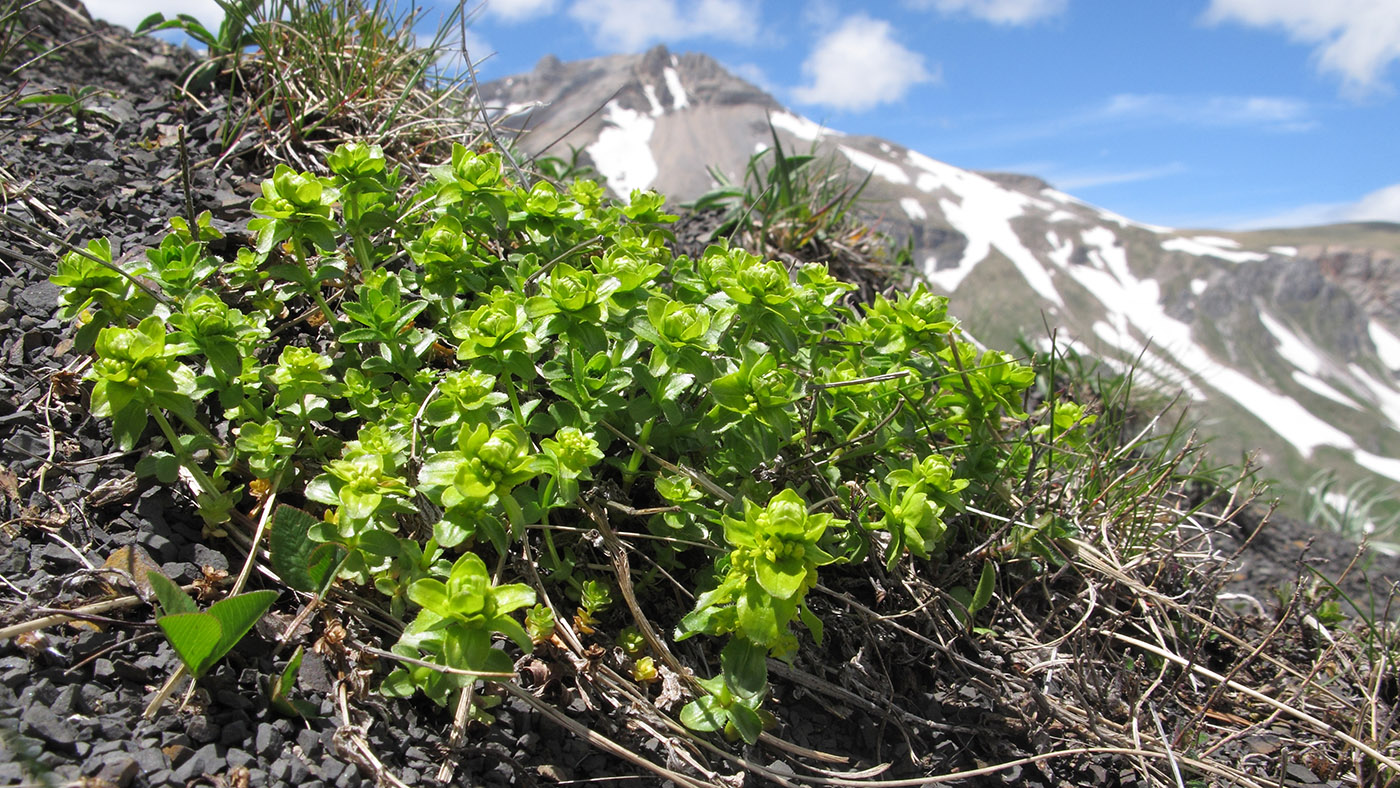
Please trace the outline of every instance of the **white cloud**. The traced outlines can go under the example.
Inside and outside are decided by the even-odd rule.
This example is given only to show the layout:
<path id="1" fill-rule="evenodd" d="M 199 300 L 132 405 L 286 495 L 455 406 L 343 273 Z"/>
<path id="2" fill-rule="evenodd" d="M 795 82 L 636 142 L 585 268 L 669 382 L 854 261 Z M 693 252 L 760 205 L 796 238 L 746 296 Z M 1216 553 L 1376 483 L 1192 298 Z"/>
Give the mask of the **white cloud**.
<path id="1" fill-rule="evenodd" d="M 513 24 L 537 18 L 555 11 L 558 4 L 557 0 L 486 0 L 484 8 L 486 14 L 497 18 L 504 22 Z"/>
<path id="2" fill-rule="evenodd" d="M 938 80 L 938 74 L 925 68 L 923 56 L 906 48 L 894 40 L 890 23 L 859 14 L 845 19 L 839 27 L 821 38 L 801 67 L 809 83 L 794 89 L 793 96 L 798 102 L 857 112 L 868 110 L 880 104 L 901 100 L 914 85 Z"/>
<path id="3" fill-rule="evenodd" d="M 1400 182 L 1371 192 L 1353 202 L 1335 203 L 1314 203 L 1266 216 L 1243 220 L 1236 225 L 1240 229 L 1277 228 L 1351 222 L 1381 221 L 1400 223 Z"/>
<path id="4" fill-rule="evenodd" d="M 86 0 L 87 9 L 92 16 L 133 30 L 145 17 L 157 12 L 163 13 L 167 18 L 173 18 L 178 14 L 190 14 L 210 30 L 215 32 L 224 15 L 216 0 L 146 0 L 142 3 L 129 0 Z"/>
<path id="5" fill-rule="evenodd" d="M 634 0 L 574 0 L 567 13 L 587 29 L 596 47 L 608 51 L 636 52 L 655 42 L 673 42 L 688 39 L 714 37 L 744 43 L 753 41 L 758 31 L 758 3 L 754 0 L 651 0 L 645 3 Z"/>
<path id="6" fill-rule="evenodd" d="M 1317 125 L 1311 117 L 1311 108 L 1307 102 L 1293 98 L 1269 96 L 1201 96 L 1154 94 L 1120 94 L 1112 97 L 1096 114 L 1102 118 L 1139 119 L 1208 126 L 1261 126 L 1278 131 L 1306 131 Z"/>
<path id="7" fill-rule="evenodd" d="M 1182 173 L 1187 169 L 1181 162 L 1129 170 L 1113 171 L 1095 170 L 1079 172 L 1066 172 L 1062 174 L 1041 174 L 1045 179 L 1053 183 L 1056 188 L 1063 191 L 1072 191 L 1090 189 L 1094 187 L 1148 181 Z"/>
<path id="8" fill-rule="evenodd" d="M 964 14 L 997 24 L 1014 25 L 1027 24 L 1063 13 L 1068 4 L 1068 0 L 911 0 L 909 4 L 916 8 L 933 9 L 945 14 Z"/>
<path id="9" fill-rule="evenodd" d="M 1391 63 L 1400 59 L 1400 10 L 1394 0 L 1213 0 L 1203 19 L 1209 23 L 1235 22 L 1256 27 L 1281 29 L 1297 42 L 1315 45 L 1315 56 L 1320 69 L 1340 75 L 1347 89 L 1362 95 L 1382 87 L 1384 73 Z"/>

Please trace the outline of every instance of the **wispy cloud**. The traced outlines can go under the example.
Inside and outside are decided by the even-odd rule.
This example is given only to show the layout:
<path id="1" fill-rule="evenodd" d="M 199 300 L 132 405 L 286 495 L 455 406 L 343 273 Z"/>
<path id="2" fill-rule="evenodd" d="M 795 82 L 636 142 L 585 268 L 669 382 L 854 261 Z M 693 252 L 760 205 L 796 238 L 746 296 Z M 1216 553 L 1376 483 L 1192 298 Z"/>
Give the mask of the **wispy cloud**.
<path id="1" fill-rule="evenodd" d="M 830 107 L 842 111 L 863 112 L 882 104 L 900 100 L 916 85 L 939 80 L 937 66 L 932 70 L 926 67 L 924 57 L 896 42 L 890 22 L 859 14 L 847 18 L 834 30 L 819 40 L 801 67 L 807 83 L 793 90 L 792 95 L 799 103 Z"/>
<path id="2" fill-rule="evenodd" d="M 934 9 L 941 13 L 953 15 L 965 15 L 1002 25 L 1024 25 L 1058 15 L 1068 7 L 1068 0 L 908 0 L 907 5 L 922 9 Z"/>
<path id="3" fill-rule="evenodd" d="M 1391 64 L 1400 59 L 1400 11 L 1393 0 L 1213 0 L 1203 17 L 1210 24 L 1233 22 L 1249 26 L 1283 30 L 1293 41 L 1313 45 L 1317 65 L 1324 71 L 1340 75 L 1347 91 L 1361 96 L 1384 87 L 1384 74 Z"/>
<path id="4" fill-rule="evenodd" d="M 1036 173 L 1062 191 L 1081 191 L 1103 186 L 1116 185 L 1154 180 L 1186 172 L 1186 166 L 1178 161 L 1170 164 L 1124 170 L 1094 170 L 1057 172 L 1053 169 Z"/>
<path id="5" fill-rule="evenodd" d="M 1073 135 L 1080 138 L 1088 134 L 1109 135 L 1134 127 L 1166 128 L 1177 127 L 1253 129 L 1273 133 L 1301 133 L 1319 128 L 1314 106 L 1300 99 L 1278 96 L 1187 95 L 1124 93 L 1062 115 L 1047 118 L 1019 120 L 1002 129 L 987 129 L 957 147 L 969 149 L 983 149 Z"/>
<path id="6" fill-rule="evenodd" d="M 1119 119 L 1179 125 L 1216 126 L 1256 126 L 1275 131 L 1295 132 L 1309 130 L 1316 125 L 1307 102 L 1294 98 L 1271 96 L 1240 96 L 1222 95 L 1210 96 L 1126 93 L 1113 96 L 1103 106 L 1089 113 L 1089 120 L 1105 119 Z"/>
<path id="7" fill-rule="evenodd" d="M 1400 182 L 1371 192 L 1352 202 L 1322 203 L 1309 204 L 1264 216 L 1243 219 L 1235 223 L 1239 229 L 1254 229 L 1302 226 L 1349 222 L 1380 221 L 1400 223 Z"/>
<path id="8" fill-rule="evenodd" d="M 483 11 L 488 15 L 510 24 L 518 23 L 538 18 L 547 14 L 553 13 L 557 8 L 559 0 L 486 0 Z"/>
<path id="9" fill-rule="evenodd" d="M 656 0 L 643 4 L 630 0 L 574 0 L 567 11 L 569 15 L 583 26 L 599 49 L 609 52 L 636 52 L 650 44 L 701 38 L 720 38 L 730 42 L 749 43 L 756 39 L 759 28 L 759 3 L 755 0 L 696 0 L 682 3 L 677 0 Z"/>

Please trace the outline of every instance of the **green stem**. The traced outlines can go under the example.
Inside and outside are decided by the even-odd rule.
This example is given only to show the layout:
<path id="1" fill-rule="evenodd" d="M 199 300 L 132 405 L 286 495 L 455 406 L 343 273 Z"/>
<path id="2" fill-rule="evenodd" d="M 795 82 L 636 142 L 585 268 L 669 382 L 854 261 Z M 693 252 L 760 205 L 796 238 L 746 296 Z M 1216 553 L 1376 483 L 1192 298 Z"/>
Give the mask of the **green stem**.
<path id="1" fill-rule="evenodd" d="M 181 465 L 187 469 L 204 492 L 211 496 L 217 496 L 220 492 L 213 482 L 184 450 L 178 436 L 170 423 L 159 409 L 153 409 L 149 411 L 171 445 L 172 451 L 180 461 Z"/>
<path id="2" fill-rule="evenodd" d="M 629 491 L 635 481 L 644 458 L 643 450 L 648 444 L 655 421 L 653 417 L 643 424 L 637 443 L 637 447 L 629 458 L 623 477 L 623 484 L 624 492 Z"/>
<path id="3" fill-rule="evenodd" d="M 315 281 L 315 275 L 311 268 L 307 257 L 302 247 L 302 242 L 299 237 L 293 236 L 291 244 L 299 263 L 307 272 L 309 279 L 309 293 L 314 299 L 333 331 L 338 327 L 338 322 L 321 292 L 320 282 Z"/>

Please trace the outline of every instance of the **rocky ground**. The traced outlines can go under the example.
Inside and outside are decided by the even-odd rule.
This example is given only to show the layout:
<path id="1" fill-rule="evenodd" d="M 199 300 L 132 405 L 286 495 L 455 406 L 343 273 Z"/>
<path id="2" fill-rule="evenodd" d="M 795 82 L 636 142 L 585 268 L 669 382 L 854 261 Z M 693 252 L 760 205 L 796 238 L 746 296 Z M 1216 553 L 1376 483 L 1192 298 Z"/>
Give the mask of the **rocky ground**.
<path id="1" fill-rule="evenodd" d="M 232 542 L 204 537 L 192 505 L 182 491 L 134 477 L 136 454 L 113 451 L 107 424 L 87 413 L 81 379 L 86 359 L 71 350 L 71 327 L 56 317 L 58 290 L 45 278 L 59 244 L 109 236 L 121 255 L 133 255 L 162 237 L 168 217 L 208 209 L 223 229 L 241 227 L 267 162 L 236 156 L 215 167 L 226 106 L 218 95 L 182 99 L 177 82 L 191 54 L 87 19 L 82 13 L 53 3 L 32 35 L 45 46 L 72 41 L 57 53 L 1 80 L 0 90 L 33 94 L 93 85 L 101 89 L 78 113 L 48 105 L 0 107 L 0 183 L 5 221 L 0 221 L 0 294 L 0 566 L 0 663 L 0 784 L 77 783 L 93 786 L 355 786 L 434 783 L 450 714 L 425 702 L 389 701 L 355 691 L 383 669 L 359 648 L 370 636 L 332 614 L 313 623 L 297 691 L 320 711 L 307 721 L 279 715 L 269 704 L 266 681 L 285 665 L 287 655 L 270 655 L 269 640 L 256 630 L 201 685 L 201 690 L 182 711 L 169 704 L 148 722 L 141 710 L 178 664 L 143 601 L 95 611 L 84 621 L 19 632 L 55 610 L 133 594 L 129 569 L 148 560 L 177 582 L 214 587 L 244 559 Z M 471 730 L 455 776 L 460 784 L 649 784 L 653 779 L 550 722 L 533 706 L 506 696 L 492 725 Z M 1308 564 L 1336 578 L 1352 563 L 1356 547 L 1279 516 L 1255 535 L 1258 514 L 1245 514 L 1211 537 L 1211 549 L 1228 556 L 1241 549 L 1231 590 L 1258 600 L 1260 615 L 1272 614 Z M 865 766 L 895 759 L 907 741 L 881 725 L 879 710 L 846 710 L 844 722 L 819 698 L 789 687 L 781 699 L 788 740 L 818 750 L 862 753 Z M 1007 701 L 949 674 L 947 685 L 922 688 L 928 714 L 946 727 L 912 744 L 927 766 L 968 764 L 998 748 L 974 746 L 977 718 Z M 689 754 L 658 752 L 662 744 L 627 723 L 627 712 L 561 680 L 546 692 L 570 716 L 654 759 L 682 763 Z M 1029 768 L 988 778 L 1008 784 L 1109 784 L 1132 781 L 1109 761 L 1085 760 L 1069 769 Z M 1358 600 L 1372 591 L 1386 598 L 1400 561 L 1369 554 L 1347 573 L 1343 585 Z M 743 753 L 762 764 L 791 769 L 769 749 Z M 182 177 L 182 154 L 190 164 L 189 192 Z M 273 615 L 286 617 L 296 609 L 287 603 Z M 994 754 L 1015 756 L 1013 741 Z M 832 676 L 861 667 L 834 666 Z"/>

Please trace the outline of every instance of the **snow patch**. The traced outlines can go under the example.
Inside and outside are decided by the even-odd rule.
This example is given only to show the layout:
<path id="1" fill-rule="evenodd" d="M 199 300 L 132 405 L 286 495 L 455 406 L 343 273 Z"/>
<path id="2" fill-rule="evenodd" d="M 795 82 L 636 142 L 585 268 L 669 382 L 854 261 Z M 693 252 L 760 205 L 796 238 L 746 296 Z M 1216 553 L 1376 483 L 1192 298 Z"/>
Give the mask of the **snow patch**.
<path id="1" fill-rule="evenodd" d="M 1281 322 L 1261 311 L 1259 317 L 1264 326 L 1277 342 L 1277 351 L 1282 358 L 1304 373 L 1315 376 L 1322 370 L 1323 363 L 1321 357 L 1302 339 Z"/>
<path id="2" fill-rule="evenodd" d="M 1199 296 L 1208 288 L 1208 282 L 1203 279 L 1193 279 L 1190 283 L 1190 289 L 1193 295 Z"/>
<path id="3" fill-rule="evenodd" d="M 1368 326 L 1368 332 L 1377 350 L 1378 355 L 1382 363 L 1392 371 L 1400 371 L 1400 338 L 1375 321 L 1369 321 Z"/>
<path id="4" fill-rule="evenodd" d="M 887 181 L 893 184 L 902 185 L 911 183 L 907 173 L 897 165 L 893 163 L 847 146 L 837 146 L 840 151 L 853 165 Z"/>
<path id="5" fill-rule="evenodd" d="M 1127 254 L 1110 229 L 1098 227 L 1080 233 L 1086 245 L 1093 247 L 1089 253 L 1091 265 L 1065 267 L 1065 271 L 1102 303 L 1107 321 L 1094 325 L 1097 336 L 1130 355 L 1141 355 L 1145 368 L 1162 377 L 1165 372 L 1144 342 L 1149 341 L 1171 357 L 1184 370 L 1236 402 L 1308 458 L 1320 446 L 1356 448 L 1350 436 L 1310 412 L 1293 399 L 1277 393 L 1240 372 L 1216 361 L 1205 348 L 1194 342 L 1190 326 L 1167 315 L 1159 302 L 1160 292 L 1155 280 L 1138 280 L 1127 266 Z"/>
<path id="6" fill-rule="evenodd" d="M 1301 386 L 1325 398 L 1354 410 L 1361 410 L 1360 406 L 1353 400 L 1319 378 L 1295 369 L 1291 374 L 1293 380 Z"/>
<path id="7" fill-rule="evenodd" d="M 1274 246 L 1269 247 L 1268 251 L 1274 254 L 1291 257 L 1296 256 L 1298 252 L 1297 247 L 1289 246 Z"/>
<path id="8" fill-rule="evenodd" d="M 773 127 L 786 131 L 796 137 L 810 142 L 814 142 L 824 137 L 836 137 L 845 136 L 840 132 L 828 129 L 806 118 L 783 112 L 770 114 L 769 119 Z"/>
<path id="9" fill-rule="evenodd" d="M 668 67 L 663 70 L 663 74 L 668 90 L 672 97 L 672 110 L 680 110 L 689 106 L 688 96 L 675 68 Z"/>
<path id="10" fill-rule="evenodd" d="M 940 199 L 939 205 L 948 223 L 965 237 L 968 243 L 957 268 L 940 271 L 926 270 L 925 274 L 930 281 L 949 292 L 954 291 L 979 263 L 986 259 L 994 248 L 1010 260 L 1037 295 L 1058 306 L 1065 305 L 1052 281 L 1050 273 L 1022 242 L 1011 224 L 1012 220 L 1024 215 L 1027 207 L 1034 204 L 1047 206 L 1019 192 L 1007 189 L 984 177 L 937 161 L 911 150 L 906 157 L 909 164 L 921 170 L 916 181 L 916 187 L 928 194 L 942 187 L 957 199 Z"/>
<path id="11" fill-rule="evenodd" d="M 1239 249 L 1241 245 L 1237 240 L 1216 236 L 1196 236 L 1193 240 L 1200 243 L 1225 249 Z"/>
<path id="12" fill-rule="evenodd" d="M 1389 478 L 1400 483 L 1400 459 L 1375 455 L 1359 449 L 1354 452 L 1354 458 L 1357 463 L 1378 474 Z"/>
<path id="13" fill-rule="evenodd" d="M 914 221 L 922 221 L 927 219 L 927 212 L 917 199 L 910 197 L 904 197 L 899 200 L 901 207 L 909 218 Z"/>
<path id="14" fill-rule="evenodd" d="M 1223 239 L 1206 236 L 1192 238 L 1181 237 L 1169 239 L 1161 244 L 1161 248 L 1167 251 L 1177 251 L 1196 256 L 1209 256 L 1235 263 L 1239 263 L 1268 260 L 1268 254 L 1253 252 L 1231 251 L 1223 248 L 1217 243 L 1210 243 L 1214 241 L 1226 241 L 1230 243 L 1227 239 Z"/>
<path id="15" fill-rule="evenodd" d="M 595 142 L 586 148 L 598 172 L 603 175 L 612 191 L 625 198 L 633 189 L 644 189 L 651 185 L 660 171 L 648 145 L 655 127 L 655 119 L 640 112 L 624 108 L 614 101 L 607 104 L 603 118 L 604 125 Z"/>
<path id="16" fill-rule="evenodd" d="M 1365 369 L 1354 363 L 1348 365 L 1348 369 L 1366 390 L 1373 404 L 1377 406 L 1393 427 L 1400 429 L 1400 391 L 1374 378 Z"/>
<path id="17" fill-rule="evenodd" d="M 1050 223 L 1055 223 L 1073 221 L 1081 221 L 1081 217 L 1074 213 L 1061 209 L 1057 209 L 1046 217 L 1046 221 Z"/>
<path id="18" fill-rule="evenodd" d="M 651 109 L 649 114 L 653 117 L 658 117 L 664 114 L 664 109 L 659 101 L 655 86 L 648 84 L 644 86 L 644 92 L 649 102 Z"/>
<path id="19" fill-rule="evenodd" d="M 1045 236 L 1050 248 L 1048 256 L 1057 266 L 1064 268 L 1068 266 L 1074 250 L 1073 240 L 1067 238 L 1062 241 L 1056 232 L 1051 231 Z"/>

